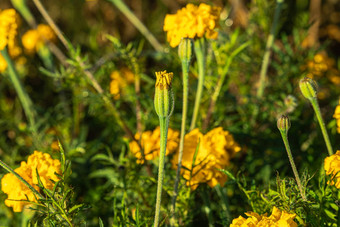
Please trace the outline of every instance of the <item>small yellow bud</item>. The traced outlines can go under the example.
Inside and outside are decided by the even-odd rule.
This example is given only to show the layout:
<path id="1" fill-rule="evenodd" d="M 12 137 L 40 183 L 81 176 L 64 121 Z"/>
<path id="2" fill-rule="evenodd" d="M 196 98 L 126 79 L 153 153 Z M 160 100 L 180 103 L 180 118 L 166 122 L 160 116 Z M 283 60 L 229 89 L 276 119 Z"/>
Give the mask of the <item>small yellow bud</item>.
<path id="1" fill-rule="evenodd" d="M 291 125 L 290 121 L 288 117 L 289 116 L 283 115 L 282 115 L 278 118 L 277 122 L 277 126 L 279 130 L 284 132 L 288 132 L 289 129 Z"/>
<path id="2" fill-rule="evenodd" d="M 156 112 L 159 117 L 169 117 L 172 113 L 174 107 L 173 100 L 173 96 L 171 86 L 172 81 L 173 77 L 173 73 L 167 73 L 166 71 L 162 71 L 160 72 L 156 72 L 156 78 L 155 91 L 154 104 Z"/>
<path id="3" fill-rule="evenodd" d="M 154 73 L 156 74 L 156 82 L 155 86 L 157 89 L 157 87 L 162 90 L 165 89 L 169 89 L 171 87 L 171 83 L 173 78 L 173 73 L 167 73 L 166 70 L 164 71 Z"/>
<path id="4" fill-rule="evenodd" d="M 317 83 L 312 79 L 307 77 L 304 78 L 299 81 L 299 85 L 301 92 L 305 98 L 310 99 L 316 98 L 317 97 L 318 87 Z"/>

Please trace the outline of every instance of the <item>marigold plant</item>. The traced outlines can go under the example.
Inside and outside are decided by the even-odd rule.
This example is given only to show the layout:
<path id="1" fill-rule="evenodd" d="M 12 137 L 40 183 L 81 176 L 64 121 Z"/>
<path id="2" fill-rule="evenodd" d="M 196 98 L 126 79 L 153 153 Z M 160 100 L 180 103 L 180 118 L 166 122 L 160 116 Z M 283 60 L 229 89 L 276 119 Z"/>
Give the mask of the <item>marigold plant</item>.
<path id="1" fill-rule="evenodd" d="M 235 141 L 232 135 L 228 131 L 224 131 L 221 126 L 210 131 L 204 135 L 197 129 L 193 130 L 185 136 L 182 163 L 183 168 L 181 169 L 181 173 L 187 181 L 187 185 L 191 186 L 192 190 L 196 189 L 199 183 L 206 183 L 211 187 L 215 187 L 218 183 L 223 185 L 227 179 L 226 175 L 220 172 L 219 169 L 224 169 L 229 163 L 230 158 L 242 149 L 240 147 Z M 177 168 L 178 153 L 177 151 L 172 160 L 172 164 L 173 168 Z M 193 165 L 193 159 L 197 150 L 196 158 Z"/>
<path id="2" fill-rule="evenodd" d="M 134 155 L 137 159 L 137 163 L 139 163 L 143 164 L 145 159 L 146 160 L 152 160 L 158 157 L 159 156 L 160 148 L 160 127 L 157 127 L 155 130 L 151 131 L 147 131 L 143 132 L 141 138 L 139 134 L 140 133 L 136 133 L 135 138 L 138 142 L 139 140 L 143 149 L 143 153 L 142 152 L 139 146 L 136 141 L 133 141 L 129 143 L 130 150 Z M 173 152 L 178 148 L 179 138 L 179 131 L 168 128 L 167 142 L 166 155 L 168 155 Z M 144 157 L 143 159 L 143 154 L 144 152 Z"/>
<path id="3" fill-rule="evenodd" d="M 30 52 L 28 53 L 33 53 L 39 50 L 46 41 L 54 41 L 56 40 L 56 36 L 52 29 L 47 25 L 43 24 L 37 25 L 37 29 L 28 30 L 22 37 L 22 43 L 26 51 Z"/>
<path id="4" fill-rule="evenodd" d="M 14 46 L 14 41 L 15 37 L 17 34 L 17 26 L 18 28 L 17 16 L 16 11 L 13 9 L 6 9 L 2 11 L 0 11 L 0 50 L 3 50 L 7 45 L 10 46 Z"/>
<path id="5" fill-rule="evenodd" d="M 326 172 L 327 175 L 335 176 L 334 177 L 330 183 L 332 185 L 336 184 L 335 185 L 336 187 L 340 189 L 340 173 L 339 175 L 340 167 L 340 151 L 339 149 L 336 153 L 324 159 L 324 168 Z"/>
<path id="6" fill-rule="evenodd" d="M 19 167 L 14 171 L 17 173 L 23 178 L 32 186 L 38 191 L 39 191 L 37 174 L 36 170 L 37 170 L 41 181 L 45 188 L 52 189 L 54 185 L 54 182 L 59 180 L 59 178 L 56 174 L 61 174 L 61 165 L 60 161 L 56 159 L 52 159 L 50 155 L 46 153 L 43 153 L 38 151 L 34 151 L 34 153 L 29 156 L 27 162 L 23 161 Z M 1 180 L 1 190 L 9 196 L 5 201 L 6 206 L 13 207 L 13 212 L 21 212 L 25 206 L 29 204 L 28 202 L 19 200 L 28 200 L 32 202 L 36 202 L 36 198 L 31 190 L 18 179 L 17 177 L 10 173 L 7 173 Z"/>
<path id="7" fill-rule="evenodd" d="M 337 132 L 340 133 L 340 101 L 339 99 L 339 104 L 337 105 L 333 116 L 336 120 L 337 124 Z"/>
<path id="8" fill-rule="evenodd" d="M 335 84 L 339 85 L 340 83 L 340 73 L 338 69 L 336 67 L 335 60 L 332 58 L 328 57 L 326 53 L 319 53 L 314 56 L 312 60 L 309 60 L 305 66 L 303 67 L 307 69 L 308 74 L 307 76 L 311 78 L 320 77 L 326 76 L 329 80 Z"/>
<path id="9" fill-rule="evenodd" d="M 125 87 L 129 84 L 132 84 L 134 81 L 134 75 L 131 70 L 130 70 L 127 68 L 122 68 L 120 71 L 116 70 L 111 73 L 110 77 L 111 79 L 110 86 L 109 91 L 110 89 L 110 94 L 112 94 L 114 99 L 118 100 L 123 92 Z"/>
<path id="10" fill-rule="evenodd" d="M 179 10 L 178 10 L 176 14 L 167 14 L 164 20 L 164 25 L 163 30 L 167 32 L 167 39 L 171 47 L 175 47 L 179 45 L 181 38 L 200 38 L 204 36 L 211 39 L 216 39 L 218 35 L 218 32 L 214 30 L 219 26 L 218 22 L 221 9 L 220 7 L 212 6 L 202 3 L 198 6 L 191 4 L 187 4 L 187 6 Z"/>
<path id="11" fill-rule="evenodd" d="M 296 214 L 291 214 L 280 210 L 274 206 L 273 209 L 272 214 L 268 217 L 265 213 L 264 215 L 260 215 L 254 212 L 248 212 L 244 213 L 249 217 L 245 218 L 241 216 L 240 216 L 232 221 L 231 227 L 270 227 L 268 226 L 275 227 L 297 227 L 297 223 L 293 220 L 296 216 Z"/>

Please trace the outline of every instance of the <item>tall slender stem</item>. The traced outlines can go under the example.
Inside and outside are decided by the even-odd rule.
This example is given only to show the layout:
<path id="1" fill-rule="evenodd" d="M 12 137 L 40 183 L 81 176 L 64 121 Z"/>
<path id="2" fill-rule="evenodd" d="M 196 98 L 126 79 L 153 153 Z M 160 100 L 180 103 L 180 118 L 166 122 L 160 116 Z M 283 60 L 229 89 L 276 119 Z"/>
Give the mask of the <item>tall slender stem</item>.
<path id="1" fill-rule="evenodd" d="M 225 217 L 227 220 L 229 226 L 232 220 L 231 215 L 229 209 L 229 204 L 228 199 L 223 190 L 222 186 L 219 184 L 214 187 L 218 195 L 223 202 L 222 203 L 223 215 L 224 213 Z"/>
<path id="2" fill-rule="evenodd" d="M 159 117 L 160 125 L 160 149 L 159 162 L 158 177 L 157 192 L 156 203 L 156 207 L 154 223 L 154 227 L 158 227 L 159 223 L 160 215 L 161 201 L 162 189 L 164 174 L 164 162 L 166 150 L 167 137 L 168 127 L 169 118 L 167 117 Z"/>
<path id="3" fill-rule="evenodd" d="M 140 74 L 137 72 L 135 72 L 134 83 L 135 87 L 136 99 L 136 124 L 137 132 L 138 132 L 140 136 L 142 132 L 142 116 L 141 111 L 140 94 Z"/>
<path id="4" fill-rule="evenodd" d="M 205 119 L 202 127 L 202 131 L 205 131 L 208 127 L 211 117 L 214 111 L 217 100 L 221 92 L 227 74 L 228 74 L 231 63 L 235 56 L 238 54 L 246 47 L 251 43 L 247 42 L 241 45 L 228 56 L 227 60 L 223 60 L 219 57 L 218 53 L 215 54 L 217 63 L 218 65 L 218 73 L 220 76 L 218 80 L 212 96 L 210 100 L 209 108 Z"/>
<path id="5" fill-rule="evenodd" d="M 78 56 L 75 60 L 77 61 L 80 67 L 83 72 L 91 82 L 96 91 L 100 94 L 104 102 L 107 106 L 110 112 L 111 112 L 118 124 L 132 140 L 136 141 L 139 146 L 140 146 L 140 142 L 136 140 L 131 130 L 130 130 L 118 111 L 114 104 L 110 100 L 104 93 L 104 91 L 94 76 L 91 72 L 85 69 L 85 66 L 80 57 Z M 70 50 L 70 48 L 73 48 L 71 44 L 69 44 L 66 38 L 58 27 L 48 13 L 40 1 L 41 0 L 33 0 L 34 3 L 47 22 L 57 35 L 67 50 Z"/>
<path id="6" fill-rule="evenodd" d="M 164 50 L 163 49 L 161 45 L 157 40 L 147 28 L 135 15 L 126 5 L 122 0 L 107 0 L 110 2 L 114 4 L 130 21 L 145 37 L 148 40 L 155 50 L 160 51 Z"/>
<path id="7" fill-rule="evenodd" d="M 20 12 L 20 13 L 27 22 L 31 27 L 36 27 L 36 23 L 35 19 L 29 9 L 26 3 L 26 1 L 16 0 L 11 0 L 12 4 L 16 10 Z"/>
<path id="8" fill-rule="evenodd" d="M 208 224 L 209 222 L 208 226 L 210 227 L 214 227 L 214 223 L 211 209 L 211 206 L 208 193 L 206 192 L 209 190 L 203 190 L 201 193 L 201 195 L 203 199 L 204 205 L 203 210 L 204 208 L 204 213 L 205 213 L 208 219 Z"/>
<path id="9" fill-rule="evenodd" d="M 325 124 L 321 115 L 320 107 L 319 106 L 318 102 L 316 98 L 311 98 L 310 101 L 313 107 L 314 111 L 316 115 L 321 129 L 328 152 L 330 156 L 333 155 L 333 151 L 332 146 L 330 142 L 330 140 L 326 129 Z"/>
<path id="10" fill-rule="evenodd" d="M 183 154 L 184 140 L 186 123 L 188 104 L 188 84 L 189 70 L 189 66 L 190 62 L 182 61 L 183 83 L 183 103 L 182 114 L 181 131 L 179 147 L 178 164 L 177 168 L 176 177 L 174 188 L 174 193 L 172 199 L 171 215 L 170 224 L 171 226 L 175 226 L 176 219 L 175 214 L 176 201 L 178 194 L 178 187 L 180 179 L 180 174 L 182 159 Z"/>
<path id="11" fill-rule="evenodd" d="M 282 6 L 284 0 L 276 0 L 276 6 L 273 23 L 271 28 L 270 35 L 269 35 L 267 40 L 265 53 L 264 55 L 260 73 L 259 87 L 257 91 L 257 96 L 258 98 L 262 98 L 264 91 L 267 74 L 267 72 L 269 64 L 269 60 L 271 53 L 271 49 L 274 41 L 275 35 L 276 30 Z"/>
<path id="12" fill-rule="evenodd" d="M 12 61 L 6 49 L 0 51 L 2 55 L 7 63 L 8 67 L 9 77 L 18 95 L 20 101 L 23 107 L 24 111 L 29 123 L 32 128 L 34 133 L 36 132 L 35 112 L 32 101 L 31 100 L 29 96 L 25 90 L 20 80 L 16 70 Z"/>
<path id="13" fill-rule="evenodd" d="M 291 166 L 296 179 L 297 184 L 302 198 L 305 201 L 307 201 L 305 194 L 303 190 L 300 178 L 294 162 L 294 160 L 291 151 L 290 146 L 288 140 L 287 132 L 282 130 L 280 130 L 281 135 L 286 149 Z"/>
<path id="14" fill-rule="evenodd" d="M 33 0 L 34 4 L 35 4 L 39 11 L 42 15 L 49 25 L 54 31 L 58 37 L 61 42 L 62 42 L 66 49 L 69 49 L 69 43 L 66 39 L 66 38 L 58 27 L 53 20 L 49 15 L 48 13 L 40 1 L 41 0 Z"/>
<path id="15" fill-rule="evenodd" d="M 195 101 L 194 108 L 194 110 L 190 126 L 190 130 L 193 130 L 195 127 L 199 109 L 203 90 L 204 80 L 205 76 L 206 52 L 205 43 L 205 39 L 204 37 L 199 39 L 194 42 L 194 48 L 197 60 L 198 66 L 198 83 Z"/>

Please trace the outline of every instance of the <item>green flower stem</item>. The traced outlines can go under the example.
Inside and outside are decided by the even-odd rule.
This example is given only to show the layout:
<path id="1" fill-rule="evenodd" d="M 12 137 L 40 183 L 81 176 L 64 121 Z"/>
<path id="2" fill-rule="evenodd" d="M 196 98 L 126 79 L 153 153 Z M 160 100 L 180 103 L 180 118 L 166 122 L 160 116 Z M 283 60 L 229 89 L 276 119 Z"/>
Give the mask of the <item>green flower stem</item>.
<path id="1" fill-rule="evenodd" d="M 24 0 L 11 0 L 12 4 L 17 11 L 19 11 L 22 16 L 27 22 L 31 27 L 36 27 L 36 23 L 35 19 L 27 6 L 26 1 Z"/>
<path id="2" fill-rule="evenodd" d="M 213 94 L 211 98 L 208 111 L 202 127 L 202 131 L 205 131 L 208 127 L 211 117 L 214 111 L 217 100 L 219 96 L 227 74 L 228 74 L 231 63 L 235 56 L 237 55 L 245 48 L 250 44 L 250 42 L 246 42 L 240 46 L 234 51 L 231 53 L 226 62 L 222 61 L 216 54 L 217 62 L 219 66 L 218 69 L 218 73 L 220 76 Z"/>
<path id="3" fill-rule="evenodd" d="M 322 132 L 327 148 L 328 152 L 330 156 L 333 155 L 333 151 L 332 146 L 330 142 L 330 140 L 326 129 L 325 124 L 321 115 L 320 107 L 319 106 L 318 102 L 316 98 L 312 98 L 310 99 L 309 99 L 313 107 L 314 111 L 316 115 Z"/>
<path id="4" fill-rule="evenodd" d="M 18 95 L 20 101 L 23 107 L 25 114 L 32 129 L 34 133 L 36 132 L 35 115 L 35 111 L 33 107 L 33 104 L 30 98 L 21 83 L 19 79 L 19 77 L 12 61 L 6 49 L 0 51 L 2 55 L 7 63 L 8 67 L 9 77 Z"/>
<path id="5" fill-rule="evenodd" d="M 46 68 L 52 71 L 54 71 L 54 67 L 53 60 L 50 49 L 45 45 L 42 45 L 37 52 L 39 56 L 42 60 Z"/>
<path id="6" fill-rule="evenodd" d="M 190 126 L 190 131 L 194 129 L 195 127 L 201 100 L 203 89 L 205 74 L 206 54 L 205 39 L 204 37 L 194 41 L 194 48 L 197 60 L 198 66 L 198 83 L 195 101 L 194 108 L 194 110 Z"/>
<path id="7" fill-rule="evenodd" d="M 164 162 L 166 150 L 167 139 L 168 127 L 169 117 L 159 117 L 160 125 L 160 149 L 159 162 L 158 177 L 157 192 L 156 203 L 156 207 L 154 223 L 154 227 L 158 227 L 159 223 L 160 216 L 161 200 L 163 182 L 164 174 Z"/>
<path id="8" fill-rule="evenodd" d="M 90 71 L 86 70 L 85 64 L 84 64 L 79 56 L 74 60 L 76 60 L 80 67 L 82 71 L 90 81 L 92 85 L 102 98 L 109 111 L 111 112 L 118 124 L 132 140 L 136 141 L 140 148 L 141 148 L 140 142 L 136 140 L 131 130 L 130 130 L 117 109 L 110 99 L 106 96 L 105 95 L 103 89 Z M 67 50 L 74 49 L 70 43 L 68 42 L 66 38 L 50 16 L 40 1 L 41 0 L 33 0 L 34 3 L 42 15 L 49 25 L 54 31 Z M 49 45 L 50 48 L 54 46 Z M 54 49 L 57 50 L 59 49 Z"/>
<path id="9" fill-rule="evenodd" d="M 208 226 L 210 227 L 214 227 L 214 223 L 212 214 L 210 201 L 209 198 L 208 192 L 206 191 L 209 191 L 205 188 L 201 193 L 202 199 L 203 197 L 204 207 L 203 205 L 204 212 L 206 215 L 208 219 L 208 224 L 209 222 Z"/>
<path id="10" fill-rule="evenodd" d="M 276 0 L 276 6 L 273 23 L 270 31 L 270 35 L 269 35 L 267 40 L 265 53 L 263 59 L 260 74 L 259 87 L 257 91 L 257 96 L 258 98 L 262 98 L 264 91 L 267 74 L 267 72 L 269 64 L 269 60 L 271 53 L 271 49 L 274 42 L 275 34 L 276 30 L 279 20 L 281 10 L 284 0 Z"/>
<path id="11" fill-rule="evenodd" d="M 65 47 L 65 48 L 69 50 L 70 46 L 69 47 L 69 42 L 68 42 L 63 34 L 56 24 L 54 22 L 52 18 L 51 18 L 46 10 L 40 1 L 41 0 L 33 0 L 34 3 L 37 8 L 49 25 L 51 27 Z"/>
<path id="12" fill-rule="evenodd" d="M 287 131 L 283 130 L 280 130 L 281 135 L 286 149 L 291 166 L 296 179 L 297 184 L 302 198 L 305 201 L 307 201 L 305 194 L 302 187 L 301 180 L 300 180 L 298 172 L 296 168 L 289 144 L 288 139 Z"/>
<path id="13" fill-rule="evenodd" d="M 187 114 L 188 104 L 188 84 L 189 70 L 189 66 L 190 62 L 184 61 L 182 61 L 183 83 L 183 103 L 182 116 L 181 129 L 181 133 L 179 147 L 178 165 L 177 167 L 176 178 L 174 188 L 174 193 L 172 199 L 171 216 L 170 223 L 171 227 L 176 225 L 175 209 L 176 205 L 176 201 L 178 194 L 178 187 L 180 179 L 180 173 L 182 160 L 184 143 L 185 130 Z"/>
<path id="14" fill-rule="evenodd" d="M 154 48 L 154 49 L 158 51 L 162 51 L 163 50 L 162 46 L 147 28 L 135 15 L 126 5 L 122 0 L 107 0 L 110 2 L 114 4 L 130 21 L 145 37 L 150 43 Z"/>
<path id="15" fill-rule="evenodd" d="M 222 186 L 219 184 L 214 187 L 218 195 L 223 202 L 221 204 L 223 211 L 223 216 L 224 214 L 227 221 L 228 225 L 230 225 L 232 220 L 231 215 L 229 209 L 229 204 L 228 199 L 224 191 L 223 190 Z"/>
<path id="16" fill-rule="evenodd" d="M 16 177 L 25 185 L 31 190 L 38 199 L 40 199 L 44 200 L 45 198 L 31 185 L 23 178 L 10 167 L 5 163 L 1 160 L 0 161 L 0 166 L 4 168 L 7 171 L 12 174 Z M 53 213 L 56 213 L 55 209 L 53 207 L 49 206 L 47 206 L 49 210 Z M 56 216 L 58 219 L 58 220 L 62 221 L 63 219 L 60 215 L 61 214 L 56 214 Z M 74 226 L 72 224 L 68 222 L 68 219 L 64 219 L 70 224 L 70 226 Z"/>

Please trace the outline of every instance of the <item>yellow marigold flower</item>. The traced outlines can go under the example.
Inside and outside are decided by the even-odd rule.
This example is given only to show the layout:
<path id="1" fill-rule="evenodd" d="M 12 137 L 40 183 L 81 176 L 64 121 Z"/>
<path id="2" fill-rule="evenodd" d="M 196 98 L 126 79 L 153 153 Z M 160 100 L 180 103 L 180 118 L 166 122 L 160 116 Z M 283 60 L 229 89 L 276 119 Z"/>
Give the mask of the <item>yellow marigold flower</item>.
<path id="1" fill-rule="evenodd" d="M 41 38 L 45 40 L 52 41 L 52 42 L 56 41 L 56 36 L 54 32 L 50 26 L 43 24 L 39 24 L 36 29 Z"/>
<path id="2" fill-rule="evenodd" d="M 111 78 L 110 87 L 109 89 L 111 94 L 113 95 L 114 99 L 118 100 L 120 98 L 123 88 L 124 88 L 129 84 L 133 83 L 134 81 L 134 75 L 131 70 L 130 70 L 127 68 L 123 68 L 119 71 L 117 70 L 112 72 L 110 76 Z"/>
<path id="3" fill-rule="evenodd" d="M 0 73 L 4 72 L 7 68 L 7 63 L 1 54 L 0 55 Z"/>
<path id="4" fill-rule="evenodd" d="M 50 41 L 54 42 L 56 39 L 55 33 L 53 31 L 48 25 L 41 24 L 37 26 L 37 29 L 32 30 L 28 30 L 22 37 L 22 43 L 24 47 L 29 53 L 33 53 L 39 50 L 41 47 L 46 41 Z"/>
<path id="5" fill-rule="evenodd" d="M 297 227 L 297 223 L 293 220 L 296 216 L 296 214 L 291 214 L 280 210 L 274 206 L 273 208 L 272 215 L 268 217 L 267 216 L 266 214 L 262 215 L 260 215 L 254 212 L 248 212 L 244 213 L 249 217 L 247 218 L 243 218 L 245 217 L 240 216 L 232 221 L 232 223 L 229 227 L 269 227 L 267 226 L 276 227 Z"/>
<path id="6" fill-rule="evenodd" d="M 336 107 L 333 117 L 336 119 L 337 123 L 337 132 L 340 133 L 340 101 L 339 99 L 339 103 Z"/>
<path id="7" fill-rule="evenodd" d="M 331 183 L 329 184 L 334 185 L 334 183 L 336 187 L 340 189 L 340 173 L 338 173 L 340 170 L 340 150 L 339 150 L 336 152 L 337 153 L 325 158 L 324 163 L 324 168 L 326 172 L 327 175 L 336 175 Z"/>
<path id="8" fill-rule="evenodd" d="M 0 50 L 3 50 L 7 45 L 10 46 L 14 46 L 14 40 L 17 33 L 17 26 L 18 28 L 17 19 L 17 15 L 15 10 L 13 9 L 5 9 L 7 10 L 0 11 Z"/>
<path id="9" fill-rule="evenodd" d="M 204 36 L 211 39 L 216 39 L 218 35 L 218 31 L 213 30 L 218 27 L 218 22 L 221 9 L 222 8 L 218 7 L 212 6 L 202 3 L 198 7 L 192 4 L 188 4 L 182 9 L 178 10 L 176 14 L 167 14 L 164 20 L 164 25 L 163 30 L 167 32 L 167 39 L 171 47 L 175 47 L 179 45 L 181 38 L 200 38 Z"/>
<path id="10" fill-rule="evenodd" d="M 40 179 L 46 189 L 53 189 L 54 183 L 50 180 L 57 181 L 60 179 L 54 174 L 56 173 L 61 174 L 60 165 L 60 160 L 52 159 L 49 154 L 40 152 L 35 150 L 34 153 L 28 157 L 27 163 L 23 161 L 20 167 L 14 170 L 39 192 L 39 190 L 36 170 L 39 172 Z M 5 201 L 6 206 L 13 207 L 13 212 L 21 212 L 25 205 L 29 205 L 29 202 L 19 201 L 14 200 L 25 200 L 28 198 L 29 201 L 36 202 L 35 196 L 31 190 L 12 174 L 8 172 L 1 180 L 1 190 L 9 196 Z"/>
<path id="11" fill-rule="evenodd" d="M 306 69 L 308 73 L 308 77 L 313 78 L 316 76 L 319 77 L 325 76 L 333 83 L 339 85 L 340 83 L 340 73 L 338 69 L 336 67 L 335 60 L 327 56 L 327 54 L 323 53 L 319 53 L 314 56 L 313 60 L 309 60 L 302 68 L 302 69 Z"/>
<path id="12" fill-rule="evenodd" d="M 226 175 L 220 172 L 218 169 L 223 169 L 229 164 L 229 160 L 233 155 L 241 150 L 240 146 L 235 142 L 233 136 L 228 131 L 224 131 L 221 126 L 210 131 L 205 136 L 197 129 L 193 130 L 185 136 L 183 152 L 182 165 L 181 173 L 187 181 L 187 185 L 191 186 L 192 190 L 196 189 L 199 183 L 206 183 L 211 187 L 215 187 L 218 183 L 222 185 L 226 182 Z M 174 156 L 172 162 L 173 168 L 177 168 L 178 152 Z M 198 148 L 194 167 L 192 167 L 193 160 L 196 150 Z"/>
<path id="13" fill-rule="evenodd" d="M 163 88 L 168 89 L 170 87 L 171 87 L 173 77 L 173 73 L 168 73 L 165 71 L 160 71 L 162 72 L 157 72 L 155 73 L 156 77 L 156 80 L 155 87 L 159 87 L 162 91 Z"/>
<path id="14" fill-rule="evenodd" d="M 158 157 L 160 152 L 160 127 L 158 127 L 153 131 L 146 131 L 142 133 L 142 137 L 140 137 L 139 133 L 136 133 L 135 138 L 138 141 L 140 141 L 142 147 L 144 152 L 145 160 L 152 160 Z M 168 131 L 167 140 L 166 155 L 167 155 L 173 152 L 178 148 L 179 140 L 179 131 L 169 128 Z M 144 163 L 144 162 L 141 150 L 136 141 L 133 141 L 129 143 L 130 150 L 134 155 L 137 159 L 137 163 L 141 163 L 140 164 Z"/>

